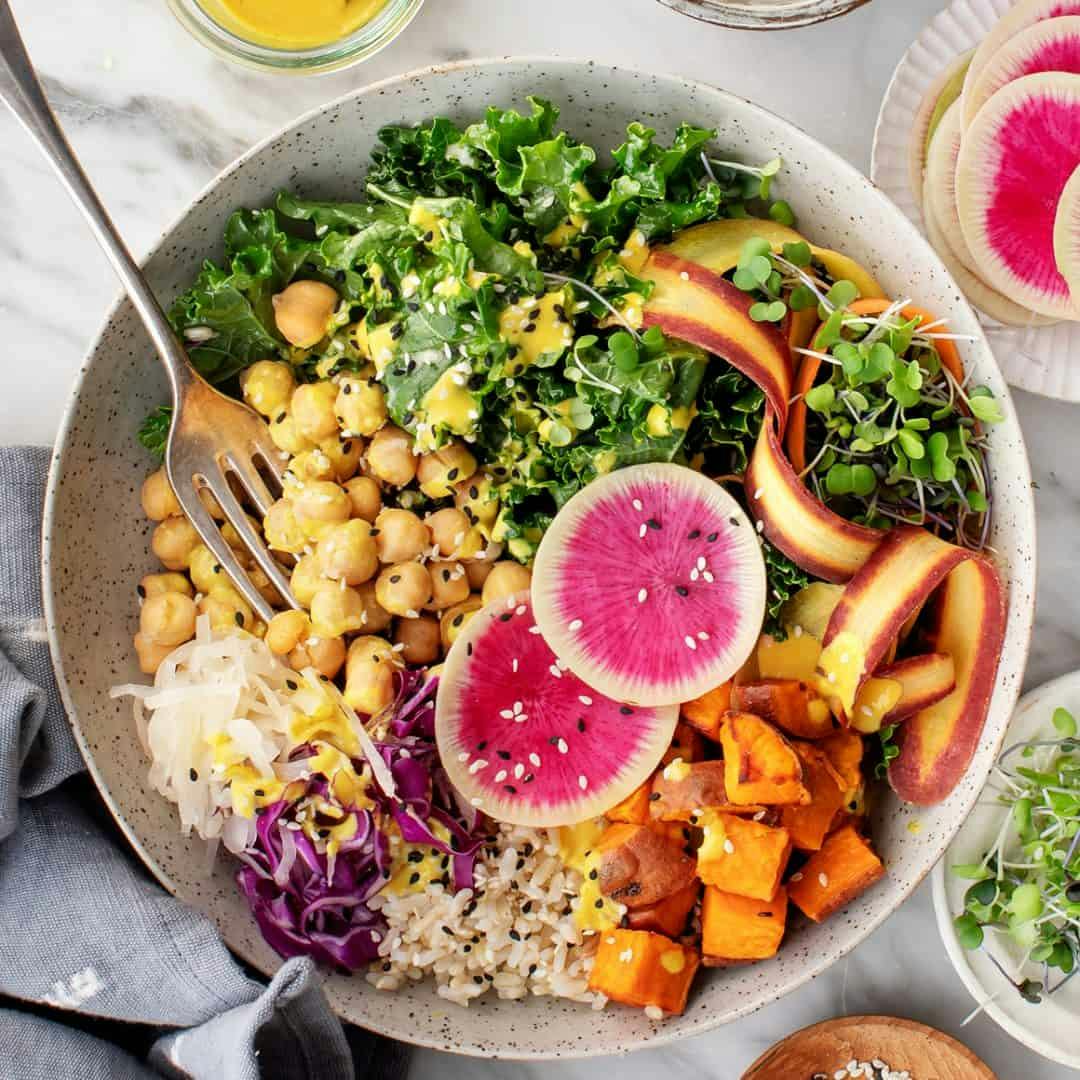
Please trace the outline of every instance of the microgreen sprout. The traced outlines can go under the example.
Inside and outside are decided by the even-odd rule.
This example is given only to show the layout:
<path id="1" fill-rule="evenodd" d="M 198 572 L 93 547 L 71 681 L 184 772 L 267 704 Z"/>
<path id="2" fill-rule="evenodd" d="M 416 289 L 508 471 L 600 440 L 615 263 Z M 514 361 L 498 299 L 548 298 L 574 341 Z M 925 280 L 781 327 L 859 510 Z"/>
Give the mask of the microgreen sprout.
<path id="1" fill-rule="evenodd" d="M 1057 708 L 1051 720 L 1059 737 L 1023 741 L 1009 746 L 997 759 L 990 783 L 997 785 L 995 803 L 1004 810 L 995 841 L 979 863 L 953 865 L 952 874 L 974 882 L 965 892 L 964 909 L 953 922 L 958 941 L 967 950 L 982 950 L 1025 1000 L 1035 1004 L 1059 991 L 1077 971 L 1080 951 L 1080 753 L 1076 720 L 1067 709 Z M 1042 966 L 1042 979 L 1012 978 L 990 950 L 996 939 L 1009 939 L 1022 955 L 1018 969 L 1029 963 Z"/>
<path id="2" fill-rule="evenodd" d="M 775 157 L 759 167 L 751 166 L 740 163 L 708 158 L 707 154 L 701 153 L 702 161 L 707 173 L 713 181 L 718 182 L 712 166 L 724 168 L 734 172 L 748 175 L 756 178 L 759 182 L 758 193 L 762 199 L 768 199 L 770 193 L 772 180 L 779 173 L 783 163 L 781 157 Z"/>

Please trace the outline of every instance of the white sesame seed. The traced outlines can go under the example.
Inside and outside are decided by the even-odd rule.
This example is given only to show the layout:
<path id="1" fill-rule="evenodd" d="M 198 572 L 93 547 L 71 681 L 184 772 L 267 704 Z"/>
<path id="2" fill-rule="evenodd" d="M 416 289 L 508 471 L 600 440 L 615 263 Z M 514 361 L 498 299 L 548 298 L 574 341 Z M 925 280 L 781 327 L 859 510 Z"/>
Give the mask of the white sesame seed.
<path id="1" fill-rule="evenodd" d="M 488 766 L 489 762 L 483 759 L 477 759 L 470 765 L 468 770 L 471 775 L 475 775 L 479 771 Z"/>
<path id="2" fill-rule="evenodd" d="M 513 772 L 515 779 L 521 779 L 524 773 L 524 765 L 520 763 L 517 763 L 514 768 Z"/>
<path id="3" fill-rule="evenodd" d="M 530 627 L 528 632 L 532 634 L 537 634 L 537 635 L 541 633 L 539 626 L 535 625 Z"/>
<path id="4" fill-rule="evenodd" d="M 527 609 L 525 605 L 518 605 L 515 609 L 515 615 L 519 616 L 524 615 Z"/>
<path id="5" fill-rule="evenodd" d="M 582 774 L 578 778 L 578 785 L 582 790 L 586 790 L 588 786 L 588 780 L 586 776 Z"/>
<path id="6" fill-rule="evenodd" d="M 803 629 L 800 625 L 796 625 L 793 629 L 793 633 L 796 638 L 800 638 L 803 634 Z"/>
<path id="7" fill-rule="evenodd" d="M 468 751 L 463 751 L 458 754 L 457 760 L 463 763 L 467 761 L 471 755 Z"/>
<path id="8" fill-rule="evenodd" d="M 703 571 L 707 568 L 707 562 L 704 556 L 699 556 L 697 560 L 696 565 L 697 569 Z"/>
<path id="9" fill-rule="evenodd" d="M 801 872 L 797 872 L 791 876 L 790 881 L 793 882 L 798 882 L 803 880 L 803 875 Z"/>
<path id="10" fill-rule="evenodd" d="M 499 716 L 506 719 L 512 719 L 514 715 L 513 711 L 509 709 L 500 710 Z"/>
<path id="11" fill-rule="evenodd" d="M 818 875 L 819 884 L 824 888 L 827 888 L 829 883 L 828 876 L 823 872 Z"/>
<path id="12" fill-rule="evenodd" d="M 763 488 L 758 487 L 754 492 L 753 497 L 755 500 L 759 500 L 762 496 L 764 492 Z"/>
<path id="13" fill-rule="evenodd" d="M 643 539 L 646 535 L 647 531 L 647 525 L 644 523 L 642 523 L 639 528 L 639 538 Z"/>
<path id="14" fill-rule="evenodd" d="M 527 721 L 528 717 L 526 713 L 522 713 L 514 716 L 514 722 L 519 723 L 523 723 Z"/>
<path id="15" fill-rule="evenodd" d="M 586 695 L 579 695 L 579 701 L 584 705 L 589 706 L 593 704 L 593 699 Z"/>
<path id="16" fill-rule="evenodd" d="M 643 509 L 643 505 L 640 499 L 636 498 L 632 500 L 632 504 L 633 508 L 637 511 L 641 511 Z"/>
<path id="17" fill-rule="evenodd" d="M 560 737 L 556 745 L 558 751 L 562 754 L 568 753 L 568 745 L 564 739 Z"/>
<path id="18" fill-rule="evenodd" d="M 840 655 L 840 661 L 842 664 L 846 664 L 850 662 L 850 657 L 849 653 L 845 652 Z"/>
<path id="19" fill-rule="evenodd" d="M 697 643 L 694 638 L 689 635 L 687 635 L 684 639 L 686 646 L 693 651 L 697 649 Z"/>
<path id="20" fill-rule="evenodd" d="M 506 770 L 502 769 L 495 774 L 494 779 L 494 783 L 501 783 L 507 778 L 507 774 Z"/>
<path id="21" fill-rule="evenodd" d="M 715 579 L 713 574 L 707 570 L 702 572 L 702 578 L 708 583 L 713 583 Z"/>
<path id="22" fill-rule="evenodd" d="M 830 683 L 834 683 L 838 680 L 835 672 L 829 672 L 827 678 Z"/>
<path id="23" fill-rule="evenodd" d="M 756 531 L 760 534 L 764 531 L 764 520 L 757 520 L 755 527 Z"/>
<path id="24" fill-rule="evenodd" d="M 733 842 L 729 839 L 725 839 L 723 846 L 723 849 L 726 854 L 730 855 L 734 853 L 735 849 Z"/>
<path id="25" fill-rule="evenodd" d="M 518 700 L 513 703 L 512 707 L 512 711 L 515 715 L 520 714 L 523 710 L 523 706 L 522 701 Z"/>
<path id="26" fill-rule="evenodd" d="M 482 806 L 482 799 L 478 797 L 473 797 L 470 801 L 471 805 L 475 807 L 479 807 Z"/>
<path id="27" fill-rule="evenodd" d="M 698 580 L 700 576 L 700 572 L 695 566 L 690 572 L 689 576 L 689 580 L 693 582 Z"/>
<path id="28" fill-rule="evenodd" d="M 637 595 L 637 599 L 639 603 L 644 603 L 648 596 L 648 590 L 644 587 L 639 590 Z"/>
<path id="29" fill-rule="evenodd" d="M 703 642 L 709 640 L 710 636 L 707 632 L 703 631 L 698 631 L 697 636 L 698 640 Z"/>
<path id="30" fill-rule="evenodd" d="M 541 764 L 541 759 L 539 755 L 535 752 L 531 752 L 528 757 L 529 762 L 535 767 L 539 767 Z"/>
<path id="31" fill-rule="evenodd" d="M 620 962 L 630 963 L 633 958 L 633 948 L 628 948 L 619 953 L 619 958 Z"/>
<path id="32" fill-rule="evenodd" d="M 575 632 L 581 629 L 583 625 L 582 619 L 574 619 L 569 623 L 568 628 L 571 632 Z"/>
<path id="33" fill-rule="evenodd" d="M 517 674 L 519 667 L 519 660 L 515 657 L 512 661 L 512 671 Z"/>
<path id="34" fill-rule="evenodd" d="M 549 667 L 549 671 L 553 677 L 558 678 L 562 678 L 562 670 L 555 664 L 551 664 Z"/>
<path id="35" fill-rule="evenodd" d="M 679 276 L 681 280 L 687 281 L 690 280 L 690 274 L 686 271 L 681 271 Z"/>

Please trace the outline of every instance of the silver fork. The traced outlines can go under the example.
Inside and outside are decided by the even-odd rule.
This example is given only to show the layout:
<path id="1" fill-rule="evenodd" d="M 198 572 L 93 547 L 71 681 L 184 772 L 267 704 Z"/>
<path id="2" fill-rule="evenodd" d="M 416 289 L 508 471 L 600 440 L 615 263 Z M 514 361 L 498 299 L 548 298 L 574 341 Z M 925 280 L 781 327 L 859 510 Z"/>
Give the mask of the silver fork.
<path id="1" fill-rule="evenodd" d="M 194 369 L 185 350 L 87 178 L 61 130 L 43 92 L 19 34 L 8 0 L 0 0 L 0 95 L 49 160 L 105 252 L 149 334 L 170 381 L 174 407 L 165 460 L 168 478 L 181 508 L 229 578 L 260 618 L 268 622 L 275 612 L 249 578 L 199 494 L 202 489 L 212 495 L 258 567 L 262 569 L 286 605 L 298 609 L 287 576 L 250 522 L 229 481 L 230 475 L 261 516 L 275 500 L 258 467 L 281 484 L 283 456 L 272 441 L 265 421 L 249 407 L 216 391 Z"/>

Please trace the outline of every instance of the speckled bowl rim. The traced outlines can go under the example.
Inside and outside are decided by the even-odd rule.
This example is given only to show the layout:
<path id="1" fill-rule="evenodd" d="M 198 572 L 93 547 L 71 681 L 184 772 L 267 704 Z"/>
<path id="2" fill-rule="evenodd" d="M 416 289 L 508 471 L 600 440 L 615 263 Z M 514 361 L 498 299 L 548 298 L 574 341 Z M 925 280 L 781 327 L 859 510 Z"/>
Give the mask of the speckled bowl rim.
<path id="1" fill-rule="evenodd" d="M 897 902 L 863 921 L 847 942 L 823 952 L 781 990 L 770 991 L 765 999 L 735 1008 L 721 1018 L 696 1020 L 676 1030 L 658 1028 L 629 1046 L 574 1049 L 549 1053 L 516 1049 L 504 1052 L 488 1047 L 450 1047 L 419 1036 L 406 1042 L 473 1057 L 506 1060 L 571 1060 L 622 1054 L 639 1049 L 660 1047 L 710 1031 L 758 1011 L 804 986 L 863 943 L 906 901 L 933 869 L 974 807 L 982 785 L 972 785 L 970 799 L 961 807 L 950 829 L 943 830 L 932 859 L 920 874 L 900 886 Z M 84 374 L 105 331 L 126 298 L 121 291 L 110 308 L 88 347 L 68 399 L 51 460 L 45 498 L 41 573 L 45 616 L 51 656 L 65 711 L 90 775 L 114 820 L 149 871 L 171 893 L 178 891 L 168 873 L 149 855 L 105 785 L 81 727 L 65 676 L 50 568 L 53 522 L 61 491 L 62 458 L 75 423 Z M 594 66 L 594 61 L 582 58 L 525 55 L 471 59 L 426 66 L 360 87 L 306 111 L 255 144 L 208 182 L 168 225 L 143 259 L 150 260 L 198 203 L 249 160 L 295 128 L 358 97 L 392 89 L 442 73 L 531 63 L 570 68 Z M 831 167 L 890 206 L 899 229 L 906 231 L 913 245 L 929 252 L 947 278 L 952 280 L 923 236 L 897 205 L 851 163 L 793 123 L 737 94 L 675 74 L 658 74 L 623 64 L 610 67 L 646 78 L 669 80 L 717 94 L 740 108 L 758 114 L 814 143 Z M 1018 672 L 1025 668 L 1032 637 L 1037 572 L 1036 521 L 1029 458 L 1017 420 L 1019 438 L 1017 473 L 1027 493 L 1027 527 L 1032 538 L 1030 570 L 1032 586 L 1021 626 L 1024 632 Z M 1008 415 L 1017 416 L 1008 387 L 1002 379 L 1002 399 Z M 262 970 L 256 960 L 230 944 L 232 951 L 253 967 Z M 985 336 L 979 328 L 980 343 L 997 366 Z M 1009 709 L 1015 708 L 1020 682 L 1018 678 Z M 999 749 L 1005 733 L 1005 725 L 993 748 Z M 1010 607 L 1018 599 L 1010 589 Z M 995 691 L 1002 680 L 999 669 Z"/>
<path id="2" fill-rule="evenodd" d="M 660 3 L 678 13 L 707 24 L 730 28 L 766 32 L 787 30 L 807 27 L 842 17 L 867 4 L 870 0 L 831 0 L 831 7 L 830 0 L 804 0 L 790 15 L 769 17 L 765 8 L 756 11 L 743 3 L 735 3 L 716 0 L 718 6 L 710 10 L 705 8 L 701 0 L 659 0 Z"/>

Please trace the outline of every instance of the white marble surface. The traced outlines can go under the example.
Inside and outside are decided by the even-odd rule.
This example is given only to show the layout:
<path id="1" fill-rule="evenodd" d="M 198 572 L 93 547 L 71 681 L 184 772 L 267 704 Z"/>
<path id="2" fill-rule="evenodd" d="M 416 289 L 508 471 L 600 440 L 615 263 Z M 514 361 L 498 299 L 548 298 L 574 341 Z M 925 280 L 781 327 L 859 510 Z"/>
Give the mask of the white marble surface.
<path id="1" fill-rule="evenodd" d="M 297 81 L 258 75 L 225 65 L 202 50 L 175 25 L 163 0 L 114 0 L 98 3 L 11 0 L 51 98 L 102 197 L 137 253 L 143 250 L 229 159 L 300 112 L 357 85 L 436 61 L 513 53 L 572 55 L 686 75 L 723 86 L 783 114 L 867 170 L 876 108 L 897 58 L 942 0 L 876 0 L 843 20 L 806 30 L 766 35 L 727 31 L 692 22 L 649 0 L 431 0 L 407 34 L 367 66 L 324 79 Z M 734 1078 L 769 1044 L 807 1023 L 848 1012 L 891 1012 L 929 1022 L 961 1036 L 1006 1080 L 1048 1080 L 1073 1073 L 1034 1057 L 982 1017 L 960 1031 L 972 1003 L 944 956 L 933 920 L 929 890 L 927 885 L 846 961 L 798 993 L 736 1025 L 667 1049 L 619 1059 L 543 1065 L 473 1061 L 420 1051 L 413 1061 L 412 1080 L 505 1080 L 537 1076 L 597 1080 L 614 1068 L 622 1080 L 668 1076 Z M 6 383 L 0 394 L 0 443 L 52 442 L 72 377 L 115 292 L 110 272 L 61 190 L 11 118 L 0 114 L 0 341 L 4 341 Z M 1080 593 L 1073 580 L 1080 481 L 1071 474 L 1080 446 L 1080 410 L 1018 393 L 1016 402 L 1027 436 L 1038 490 L 1041 572 L 1039 615 L 1028 680 L 1029 686 L 1076 667 L 1080 645 Z"/>

